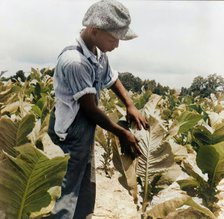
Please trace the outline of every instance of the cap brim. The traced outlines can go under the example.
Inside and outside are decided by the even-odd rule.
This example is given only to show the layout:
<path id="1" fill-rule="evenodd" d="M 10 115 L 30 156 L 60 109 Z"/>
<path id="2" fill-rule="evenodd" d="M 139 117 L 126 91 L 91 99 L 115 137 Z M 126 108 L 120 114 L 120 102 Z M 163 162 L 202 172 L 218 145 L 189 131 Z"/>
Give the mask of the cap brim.
<path id="1" fill-rule="evenodd" d="M 135 38 L 139 36 L 133 31 L 129 28 L 128 29 L 126 28 L 124 29 L 119 29 L 111 31 L 108 31 L 112 36 L 120 40 L 130 40 Z"/>

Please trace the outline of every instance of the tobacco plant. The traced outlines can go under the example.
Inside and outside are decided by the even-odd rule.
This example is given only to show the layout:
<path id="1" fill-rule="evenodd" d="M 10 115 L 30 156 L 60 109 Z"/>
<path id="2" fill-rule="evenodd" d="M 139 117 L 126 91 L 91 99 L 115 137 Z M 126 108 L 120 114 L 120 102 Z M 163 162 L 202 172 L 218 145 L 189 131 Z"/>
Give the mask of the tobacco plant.
<path id="1" fill-rule="evenodd" d="M 31 218 L 40 218 L 51 211 L 57 198 L 60 197 L 60 188 L 62 180 L 67 168 L 68 156 L 63 153 L 50 139 L 46 132 L 46 129 L 48 125 L 49 111 L 44 115 L 42 113 L 38 115 L 32 109 L 39 107 L 33 99 L 33 90 L 35 90 L 35 84 L 31 84 L 34 80 L 22 82 L 18 81 L 14 83 L 10 82 L 0 84 L 0 116 L 0 205 L 0 218 L 22 219 Z M 51 95 L 48 91 L 48 89 L 44 89 L 45 86 L 50 88 L 48 82 L 43 80 L 41 77 L 37 77 L 41 85 L 39 95 L 39 99 L 44 97 L 46 106 L 50 106 L 47 110 L 51 109 Z M 42 151 L 36 147 L 41 144 Z M 41 74 L 38 70 L 34 74 Z"/>
<path id="2" fill-rule="evenodd" d="M 133 196 L 136 203 L 142 193 L 142 214 L 144 218 L 164 218 L 169 215 L 173 215 L 177 207 L 181 216 L 187 213 L 194 218 L 216 218 L 217 203 L 218 199 L 216 195 L 218 194 L 217 186 L 223 177 L 223 145 L 222 141 L 223 133 L 223 115 L 221 110 L 219 114 L 222 118 L 214 119 L 211 115 L 214 117 L 214 113 L 210 114 L 202 107 L 201 114 L 193 108 L 186 106 L 182 106 L 182 109 L 168 125 L 160 116 L 160 111 L 157 106 L 161 105 L 162 98 L 153 94 L 149 101 L 145 106 L 142 112 L 147 116 L 150 124 L 150 130 L 145 130 L 137 131 L 132 127 L 128 127 L 139 139 L 139 145 L 143 154 L 133 161 L 119 151 L 119 146 L 115 145 L 115 166 L 123 175 L 126 179 L 126 183 L 130 192 Z M 143 191 L 137 189 L 137 178 L 143 186 Z M 200 147 L 195 151 L 193 145 L 196 142 Z M 203 114 L 205 111 L 208 115 L 209 120 L 207 121 Z M 187 210 L 181 209 L 184 205 L 191 206 Z M 175 190 L 177 193 L 169 198 L 168 192 L 172 194 Z M 208 122 L 213 124 L 213 129 L 208 126 Z M 195 201 L 196 197 L 201 198 L 201 202 Z M 156 191 L 158 198 L 154 196 L 154 190 Z M 171 165 L 173 160 L 178 164 Z M 208 180 L 204 174 L 203 173 L 208 173 Z M 204 144 L 204 141 L 208 142 L 212 145 Z M 161 184 L 163 186 L 162 190 L 158 192 L 161 188 Z M 184 172 L 188 174 L 183 177 Z M 164 182 L 168 183 L 165 187 Z M 174 107 L 178 109 L 179 105 Z M 208 130 L 205 132 L 205 126 Z M 169 173 L 173 174 L 172 178 Z M 200 133 L 200 129 L 204 130 Z M 181 148 L 185 147 L 185 151 Z"/>

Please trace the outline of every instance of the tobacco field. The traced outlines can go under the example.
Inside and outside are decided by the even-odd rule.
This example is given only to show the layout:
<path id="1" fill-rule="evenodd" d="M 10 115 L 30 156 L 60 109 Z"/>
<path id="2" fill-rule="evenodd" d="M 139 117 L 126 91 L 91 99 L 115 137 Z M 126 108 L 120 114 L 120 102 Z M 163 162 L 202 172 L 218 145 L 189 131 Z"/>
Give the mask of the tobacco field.
<path id="1" fill-rule="evenodd" d="M 132 197 L 140 218 L 148 219 L 153 218 L 196 218 L 224 218 L 224 92 L 213 93 L 208 97 L 193 96 L 189 95 L 183 96 L 168 92 L 162 96 L 147 90 L 143 89 L 141 93 L 128 92 L 137 107 L 148 119 L 150 126 L 148 130 L 137 130 L 133 124 L 128 124 L 125 120 L 126 112 L 122 104 L 110 90 L 101 91 L 100 106 L 104 111 L 114 122 L 118 122 L 132 132 L 139 139 L 139 145 L 142 155 L 136 158 L 122 154 L 118 139 L 110 133 L 98 127 L 96 133 L 95 141 L 97 146 L 103 148 L 104 152 L 101 159 L 103 169 L 106 177 L 110 177 L 114 171 L 119 171 L 121 175 L 119 181 L 127 190 Z M 58 146 L 54 145 L 47 133 L 50 114 L 54 106 L 54 96 L 52 75 L 50 69 L 32 69 L 26 80 L 16 80 L 0 81 L 0 218 L 15 219 L 42 218 L 50 213 L 53 208 L 55 201 L 60 195 L 60 187 L 65 173 L 69 155 L 63 153 Z"/>

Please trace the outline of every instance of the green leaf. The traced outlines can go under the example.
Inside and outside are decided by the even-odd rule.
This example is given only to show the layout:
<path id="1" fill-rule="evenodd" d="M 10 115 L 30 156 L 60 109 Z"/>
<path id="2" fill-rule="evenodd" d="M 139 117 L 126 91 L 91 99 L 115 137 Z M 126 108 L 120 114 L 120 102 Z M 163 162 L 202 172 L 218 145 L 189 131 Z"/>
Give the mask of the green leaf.
<path id="1" fill-rule="evenodd" d="M 54 158 L 50 159 L 44 155 L 44 153 L 30 144 L 27 144 L 16 148 L 16 150 L 21 154 L 15 158 L 6 153 L 7 158 L 4 162 L 0 163 L 0 206 L 7 206 L 7 208 L 1 209 L 7 214 L 8 218 L 17 219 L 28 219 L 31 213 L 39 211 L 43 207 L 47 207 L 51 201 L 51 197 L 48 192 L 49 189 L 55 186 L 60 186 L 66 171 L 68 156 Z"/>
<path id="2" fill-rule="evenodd" d="M 32 108 L 33 112 L 39 117 L 41 117 L 42 112 L 38 105 L 33 105 Z"/>
<path id="3" fill-rule="evenodd" d="M 221 125 L 223 126 L 221 126 L 217 129 L 212 132 L 205 126 L 200 126 L 194 129 L 192 133 L 194 141 L 200 146 L 207 145 L 212 145 L 218 143 L 222 141 L 224 141 L 224 124 Z"/>
<path id="4" fill-rule="evenodd" d="M 5 151 L 13 156 L 16 156 L 17 152 L 12 148 L 16 146 L 16 140 L 17 125 L 13 123 L 10 119 L 3 117 L 0 120 L 0 149 Z"/>
<path id="5" fill-rule="evenodd" d="M 202 171 L 204 173 L 208 173 L 209 181 L 210 182 L 212 186 L 216 186 L 224 176 L 224 141 L 214 145 L 205 146 L 201 146 L 197 154 L 197 159 L 196 157 L 197 164 Z"/>
<path id="6" fill-rule="evenodd" d="M 30 141 L 27 139 L 27 135 L 32 131 L 35 125 L 35 116 L 33 114 L 29 114 L 27 115 L 19 122 L 17 131 L 16 136 L 16 145 L 18 146 L 26 143 Z"/>
<path id="7" fill-rule="evenodd" d="M 35 124 L 35 119 L 34 115 L 30 114 L 25 116 L 22 120 L 16 123 L 17 122 L 12 122 L 9 118 L 3 117 L 0 120 L 0 149 L 2 149 L 8 153 L 13 156 L 17 154 L 13 148 L 13 147 L 21 145 L 29 142 L 27 135 L 30 134 Z"/>
<path id="8" fill-rule="evenodd" d="M 184 133 L 188 131 L 195 125 L 199 122 L 198 121 L 202 119 L 202 116 L 199 114 L 195 112 L 185 111 L 185 112 L 181 114 L 179 118 L 177 118 L 177 123 L 179 127 L 179 131 L 178 132 L 179 134 Z"/>

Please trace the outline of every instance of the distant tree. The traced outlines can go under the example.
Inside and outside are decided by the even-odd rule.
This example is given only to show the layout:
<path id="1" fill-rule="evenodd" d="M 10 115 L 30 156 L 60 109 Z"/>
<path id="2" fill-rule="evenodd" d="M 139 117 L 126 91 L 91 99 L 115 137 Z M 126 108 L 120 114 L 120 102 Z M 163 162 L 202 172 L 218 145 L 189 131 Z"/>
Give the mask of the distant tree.
<path id="1" fill-rule="evenodd" d="M 224 79 L 221 75 L 213 74 L 211 76 L 210 74 L 207 78 L 205 86 L 206 86 L 206 91 L 205 95 L 208 96 L 212 93 L 214 93 L 218 91 L 219 91 L 223 92 L 224 90 Z"/>
<path id="2" fill-rule="evenodd" d="M 200 97 L 201 93 L 203 93 L 204 92 L 206 87 L 205 88 L 205 84 L 206 80 L 201 76 L 198 76 L 194 78 L 192 83 L 189 89 L 188 88 L 188 92 L 190 95 L 197 96 L 199 95 Z"/>
<path id="3" fill-rule="evenodd" d="M 157 84 L 155 80 L 144 80 L 143 83 L 144 89 L 147 90 L 151 90 L 153 93 L 155 89 L 157 85 Z"/>
<path id="4" fill-rule="evenodd" d="M 149 92 L 155 93 L 160 95 L 164 95 L 169 92 L 171 94 L 175 93 L 176 91 L 173 89 L 171 89 L 167 86 L 163 86 L 159 83 L 157 84 L 155 80 L 146 80 L 142 81 L 139 77 L 136 77 L 132 74 L 128 72 L 124 72 L 126 73 L 121 73 L 119 74 L 119 78 L 124 86 L 128 91 L 131 90 L 131 91 L 141 93 L 143 88 L 146 91 L 151 91 Z"/>
<path id="5" fill-rule="evenodd" d="M 167 86 L 162 86 L 159 82 L 153 91 L 153 93 L 160 95 L 164 95 L 168 93 L 172 94 L 175 93 L 175 90 L 171 89 Z"/>
<path id="6" fill-rule="evenodd" d="M 23 82 L 25 82 L 26 78 L 24 71 L 20 70 L 16 72 L 16 76 L 14 78 L 18 80 L 19 79 Z"/>
<path id="7" fill-rule="evenodd" d="M 183 87 L 182 86 L 180 95 L 183 96 L 190 95 L 194 97 L 196 96 L 205 97 L 209 97 L 211 93 L 215 93 L 219 91 L 222 92 L 224 91 L 224 78 L 221 76 L 216 74 L 212 74 L 207 77 L 208 78 L 202 78 L 204 77 L 200 76 L 195 77 L 191 85 L 188 89 Z"/>
<path id="8" fill-rule="evenodd" d="M 188 88 L 182 87 L 181 89 L 180 96 L 187 96 L 188 94 Z"/>
<path id="9" fill-rule="evenodd" d="M 1 77 L 2 82 L 3 81 L 5 81 L 12 80 L 10 81 L 15 82 L 19 80 L 23 82 L 25 82 L 26 78 L 24 71 L 20 70 L 16 72 L 16 74 L 7 78 L 5 77 Z"/>
<path id="10" fill-rule="evenodd" d="M 141 88 L 143 84 L 143 81 L 138 77 L 136 77 L 132 74 L 128 72 L 124 72 L 126 73 L 121 73 L 119 74 L 119 78 L 124 86 L 128 91 L 131 90 L 134 92 L 141 92 Z"/>
<path id="11" fill-rule="evenodd" d="M 219 91 L 223 92 L 224 90 L 224 78 L 221 76 L 216 74 L 212 74 L 207 77 L 208 78 L 203 78 L 202 76 L 198 76 L 195 78 L 194 79 L 191 85 L 187 91 L 187 94 L 191 95 L 195 97 L 196 96 L 205 97 L 209 97 L 211 93 L 215 93 Z M 183 92 L 181 92 L 181 95 L 183 95 Z M 185 92 L 186 95 L 186 90 L 184 90 Z"/>

